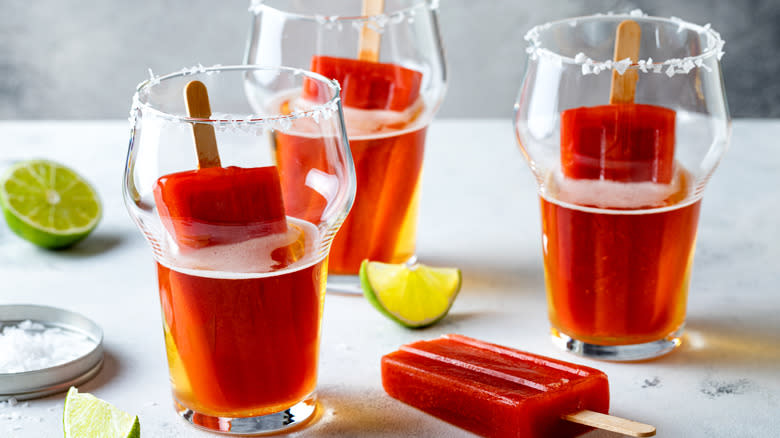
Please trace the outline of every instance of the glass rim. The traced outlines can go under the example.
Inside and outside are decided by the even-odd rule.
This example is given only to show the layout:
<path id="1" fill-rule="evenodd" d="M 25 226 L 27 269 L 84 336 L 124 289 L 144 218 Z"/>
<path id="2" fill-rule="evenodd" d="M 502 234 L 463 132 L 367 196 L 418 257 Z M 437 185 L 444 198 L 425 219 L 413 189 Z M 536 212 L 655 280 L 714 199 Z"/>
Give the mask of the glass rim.
<path id="1" fill-rule="evenodd" d="M 438 9 L 439 4 L 439 0 L 416 0 L 409 6 L 390 11 L 386 11 L 380 14 L 365 16 L 361 15 L 347 16 L 316 14 L 309 14 L 294 12 L 289 9 L 283 9 L 265 4 L 265 0 L 252 0 L 248 10 L 255 16 L 266 10 L 285 15 L 289 19 L 308 21 L 314 21 L 320 23 L 350 22 L 383 21 L 395 18 L 414 15 L 413 11 L 419 7 L 424 6 L 432 10 Z"/>
<path id="2" fill-rule="evenodd" d="M 659 73 L 663 67 L 668 66 L 672 69 L 671 73 L 686 73 L 695 67 L 708 69 L 704 61 L 715 56 L 719 62 L 724 53 L 723 48 L 725 43 L 718 32 L 711 28 L 710 24 L 700 25 L 675 17 L 662 17 L 650 16 L 637 9 L 627 13 L 617 13 L 597 14 L 561 19 L 534 26 L 526 34 L 524 38 L 529 44 L 526 51 L 532 59 L 542 55 L 553 58 L 561 64 L 568 64 L 583 65 L 583 74 L 596 73 L 602 70 L 616 70 L 620 73 L 628 69 Z M 698 54 L 680 58 L 672 58 L 664 60 L 642 59 L 633 64 L 611 60 L 593 60 L 581 52 L 574 57 L 563 55 L 543 46 L 540 40 L 540 35 L 553 27 L 566 25 L 572 27 L 576 27 L 581 23 L 602 20 L 616 20 L 629 19 L 639 22 L 662 24 L 677 26 L 679 31 L 686 30 L 706 36 L 707 46 Z"/>
<path id="3" fill-rule="evenodd" d="M 193 67 L 162 75 L 156 75 L 149 69 L 149 78 L 139 83 L 132 98 L 131 119 L 136 111 L 147 111 L 157 117 L 174 122 L 208 124 L 217 126 L 228 125 L 263 125 L 285 121 L 291 122 L 298 119 L 305 118 L 319 119 L 323 113 L 338 112 L 341 90 L 340 84 L 336 80 L 328 78 L 318 73 L 298 68 L 283 66 L 266 66 L 254 64 L 234 65 L 222 65 L 218 64 L 207 67 L 199 64 Z M 333 91 L 333 95 L 328 101 L 311 106 L 304 110 L 295 110 L 287 114 L 265 115 L 257 115 L 251 114 L 236 118 L 199 118 L 182 115 L 171 114 L 154 107 L 150 102 L 142 100 L 141 93 L 154 87 L 167 80 L 188 76 L 207 75 L 225 72 L 236 72 L 263 71 L 286 72 L 295 75 L 301 75 L 326 85 Z"/>

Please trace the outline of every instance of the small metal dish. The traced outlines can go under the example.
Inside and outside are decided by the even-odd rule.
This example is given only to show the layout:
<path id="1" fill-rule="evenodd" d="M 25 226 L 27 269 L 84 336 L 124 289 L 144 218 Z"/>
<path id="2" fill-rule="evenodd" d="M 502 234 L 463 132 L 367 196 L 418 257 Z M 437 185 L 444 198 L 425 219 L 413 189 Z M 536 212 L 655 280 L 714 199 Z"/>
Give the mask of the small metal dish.
<path id="1" fill-rule="evenodd" d="M 36 305 L 0 305 L 0 328 L 6 325 L 17 324 L 27 320 L 39 323 L 47 327 L 55 327 L 85 336 L 95 342 L 95 347 L 84 355 L 63 364 L 38 370 L 15 373 L 0 373 L 0 402 L 12 398 L 23 400 L 41 397 L 65 391 L 71 386 L 77 386 L 89 380 L 99 372 L 103 362 L 103 331 L 95 322 L 79 314 L 59 308 Z"/>

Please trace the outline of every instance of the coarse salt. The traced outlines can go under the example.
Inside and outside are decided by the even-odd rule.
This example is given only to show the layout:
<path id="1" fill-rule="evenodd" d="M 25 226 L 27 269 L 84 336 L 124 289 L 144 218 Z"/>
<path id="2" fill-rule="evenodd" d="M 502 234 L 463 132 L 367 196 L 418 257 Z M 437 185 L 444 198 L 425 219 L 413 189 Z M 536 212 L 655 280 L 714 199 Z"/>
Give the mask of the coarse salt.
<path id="1" fill-rule="evenodd" d="M 95 348 L 96 344 L 93 340 L 84 335 L 55 327 L 48 327 L 39 323 L 28 320 L 15 325 L 5 325 L 0 332 L 0 373 L 17 373 L 38 370 L 63 364 L 82 356 Z"/>

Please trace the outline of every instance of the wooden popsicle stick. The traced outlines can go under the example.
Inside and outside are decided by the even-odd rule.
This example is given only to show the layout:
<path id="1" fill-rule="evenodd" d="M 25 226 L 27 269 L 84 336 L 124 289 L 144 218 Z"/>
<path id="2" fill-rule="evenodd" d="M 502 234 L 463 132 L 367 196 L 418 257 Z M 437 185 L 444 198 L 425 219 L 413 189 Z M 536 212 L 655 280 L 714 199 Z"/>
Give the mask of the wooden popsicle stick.
<path id="1" fill-rule="evenodd" d="M 619 25 L 616 32 L 616 39 L 613 58 L 615 62 L 630 58 L 634 65 L 638 62 L 639 57 L 641 30 L 638 24 L 632 20 L 624 20 Z M 636 83 L 638 79 L 638 73 L 636 69 L 628 69 L 622 75 L 613 69 L 610 96 L 610 104 L 623 103 L 633 103 L 636 89 Z"/>
<path id="2" fill-rule="evenodd" d="M 381 39 L 379 32 L 369 27 L 367 21 L 363 23 L 359 39 L 358 56 L 359 60 L 375 62 L 379 62 L 379 54 Z M 384 0 L 363 0 L 362 17 L 370 17 L 382 14 L 384 11 Z"/>
<path id="3" fill-rule="evenodd" d="M 215 133 L 213 126 L 206 123 L 193 123 L 192 127 L 199 168 L 220 167 L 221 163 L 218 151 Z M 211 117 L 211 110 L 206 86 L 202 82 L 195 80 L 186 84 L 184 91 L 184 96 L 187 109 L 187 113 L 189 117 L 207 119 Z"/>
<path id="4" fill-rule="evenodd" d="M 654 426 L 610 415 L 588 410 L 584 410 L 565 415 L 560 418 L 572 422 L 634 437 L 648 437 L 656 435 L 656 430 Z"/>

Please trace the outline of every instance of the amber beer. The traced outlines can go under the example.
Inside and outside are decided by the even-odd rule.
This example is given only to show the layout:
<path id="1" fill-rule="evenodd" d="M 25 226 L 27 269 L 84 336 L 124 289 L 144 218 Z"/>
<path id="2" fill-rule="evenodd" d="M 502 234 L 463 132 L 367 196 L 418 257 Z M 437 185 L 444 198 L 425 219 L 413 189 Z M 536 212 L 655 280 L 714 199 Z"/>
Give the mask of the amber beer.
<path id="1" fill-rule="evenodd" d="M 401 263 L 411 258 L 415 252 L 417 216 L 426 131 L 426 127 L 416 123 L 415 117 L 423 111 L 419 104 L 406 112 L 362 110 L 351 108 L 344 108 L 351 151 L 357 178 L 357 188 L 355 200 L 349 215 L 334 239 L 329 258 L 329 272 L 333 274 L 356 274 L 363 259 L 391 263 Z M 322 194 L 307 186 L 307 178 L 311 178 L 310 169 L 318 169 L 325 174 L 334 172 L 327 167 L 328 139 L 321 136 L 308 135 L 304 132 L 274 132 L 276 161 L 280 173 L 282 188 L 289 214 L 316 222 L 327 203 Z M 282 112 L 288 111 L 293 102 L 289 101 L 282 104 Z M 305 175 L 299 169 L 306 169 Z"/>
<path id="2" fill-rule="evenodd" d="M 214 246 L 191 251 L 174 259 L 175 266 L 157 265 L 160 296 L 163 312 L 166 346 L 174 398 L 179 406 L 202 414 L 226 418 L 258 416 L 282 411 L 304 399 L 315 390 L 317 378 L 318 348 L 326 273 L 326 263 L 323 256 L 316 256 L 317 229 L 313 225 L 290 219 L 289 233 L 300 233 L 292 237 L 293 245 L 303 245 L 306 253 L 292 265 L 276 268 L 270 253 L 290 236 L 274 235 L 230 245 Z M 220 267 L 230 268 L 231 272 L 213 270 Z M 262 274 L 236 274 L 242 272 L 267 272 Z M 199 265 L 213 268 L 208 270 L 198 269 Z"/>
<path id="3" fill-rule="evenodd" d="M 644 343 L 662 339 L 683 326 L 701 200 L 685 200 L 688 178 L 684 171 L 678 171 L 675 192 L 667 195 L 657 208 L 641 208 L 641 204 L 654 204 L 652 200 L 645 202 L 640 191 L 645 188 L 652 198 L 664 190 L 661 184 L 640 183 L 632 190 L 629 184 L 608 181 L 588 182 L 569 180 L 566 187 L 552 185 L 559 192 L 555 200 L 541 197 L 544 266 L 550 316 L 553 329 L 581 341 L 599 345 L 620 345 Z M 613 196 L 613 201 L 618 208 L 603 208 L 582 206 L 559 200 L 577 198 L 587 191 L 618 194 L 632 192 L 632 197 Z M 610 197 L 606 196 L 601 201 L 609 205 Z"/>

